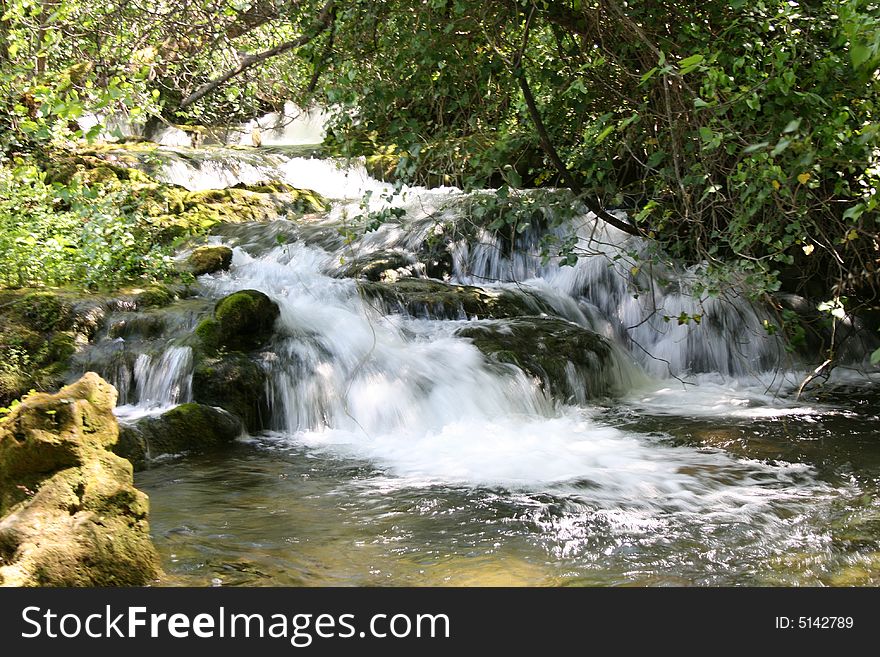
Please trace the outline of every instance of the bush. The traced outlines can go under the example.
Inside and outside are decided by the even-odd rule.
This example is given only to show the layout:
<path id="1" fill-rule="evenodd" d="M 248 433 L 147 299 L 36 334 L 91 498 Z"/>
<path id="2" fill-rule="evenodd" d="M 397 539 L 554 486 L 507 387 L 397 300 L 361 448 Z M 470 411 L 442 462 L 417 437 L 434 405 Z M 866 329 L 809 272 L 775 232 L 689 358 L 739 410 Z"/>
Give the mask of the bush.
<path id="1" fill-rule="evenodd" d="M 46 174 L 33 164 L 19 161 L 13 166 L 0 166 L 0 285 L 10 287 L 69 284 L 74 282 L 91 288 L 116 286 L 135 279 L 160 280 L 172 274 L 170 250 L 159 244 L 156 230 L 130 201 L 125 190 L 113 190 L 97 185 L 89 187 L 46 182 Z"/>

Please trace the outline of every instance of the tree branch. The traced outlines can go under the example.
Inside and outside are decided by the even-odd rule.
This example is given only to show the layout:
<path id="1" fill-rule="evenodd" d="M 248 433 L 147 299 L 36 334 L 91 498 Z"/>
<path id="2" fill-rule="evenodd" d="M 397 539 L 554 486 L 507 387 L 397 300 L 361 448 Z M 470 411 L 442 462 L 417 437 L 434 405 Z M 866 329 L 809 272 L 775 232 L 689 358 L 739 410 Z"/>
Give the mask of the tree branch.
<path id="1" fill-rule="evenodd" d="M 184 109 L 214 91 L 219 87 L 246 70 L 271 58 L 307 44 L 330 26 L 336 0 L 328 0 L 317 17 L 313 22 L 309 31 L 295 39 L 284 42 L 274 47 L 255 54 L 247 54 L 242 57 L 238 65 L 206 83 L 202 85 L 194 92 L 180 103 L 178 110 Z"/>
<path id="2" fill-rule="evenodd" d="M 534 125 L 543 150 L 564 181 L 578 197 L 582 197 L 585 204 L 596 216 L 617 229 L 634 236 L 644 237 L 644 233 L 637 227 L 624 222 L 607 212 L 601 205 L 598 199 L 592 198 L 584 192 L 580 183 L 564 163 L 554 146 L 544 123 L 531 89 L 528 83 L 522 63 L 523 56 L 528 37 L 532 15 L 531 13 L 526 22 L 525 32 L 522 46 L 514 60 L 514 73 L 517 79 L 525 101 L 529 115 Z"/>

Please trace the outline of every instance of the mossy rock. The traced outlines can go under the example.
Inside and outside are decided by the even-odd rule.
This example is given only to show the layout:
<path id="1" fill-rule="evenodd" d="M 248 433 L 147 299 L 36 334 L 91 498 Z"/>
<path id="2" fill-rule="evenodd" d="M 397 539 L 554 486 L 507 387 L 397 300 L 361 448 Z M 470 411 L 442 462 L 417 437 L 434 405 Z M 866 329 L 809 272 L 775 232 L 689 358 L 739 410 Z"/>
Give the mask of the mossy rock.
<path id="1" fill-rule="evenodd" d="M 108 337 L 113 339 L 120 338 L 128 339 L 133 338 L 141 338 L 152 339 L 160 337 L 166 329 L 166 321 L 163 315 L 155 313 L 139 313 L 136 315 L 118 320 L 112 323 L 108 330 Z"/>
<path id="2" fill-rule="evenodd" d="M 249 432 L 256 432 L 268 427 L 269 405 L 266 392 L 267 374 L 259 364 L 244 354 L 238 353 L 230 353 L 214 358 L 200 358 L 193 375 L 192 386 L 193 399 L 197 402 L 209 406 L 220 407 L 241 419 Z"/>
<path id="3" fill-rule="evenodd" d="M 163 307 L 170 305 L 176 299 L 174 294 L 168 287 L 156 285 L 142 291 L 135 293 L 134 300 L 138 310 Z"/>
<path id="4" fill-rule="evenodd" d="M 274 331 L 275 320 L 281 315 L 277 304 L 266 295 L 256 290 L 242 290 L 226 297 L 217 302 L 214 311 L 214 317 L 203 320 L 196 328 L 195 332 L 207 353 L 212 354 L 221 349 L 233 351 L 249 351 L 260 348 L 268 342 Z"/>
<path id="5" fill-rule="evenodd" d="M 117 442 L 118 426 L 113 411 L 116 401 L 116 390 L 92 372 L 53 395 L 39 393 L 28 396 L 0 424 L 0 583 L 5 586 L 144 586 L 161 575 L 158 557 L 149 535 L 147 497 L 133 487 L 132 464 L 108 451 Z"/>
<path id="6" fill-rule="evenodd" d="M 476 347 L 497 364 L 514 365 L 536 379 L 548 394 L 564 402 L 584 403 L 589 400 L 621 393 L 620 384 L 622 377 L 611 345 L 606 339 L 594 332 L 565 320 L 547 317 L 522 317 L 513 319 L 466 327 L 458 330 L 456 335 L 470 339 Z"/>
<path id="7" fill-rule="evenodd" d="M 550 308 L 536 296 L 526 291 L 514 291 L 506 289 L 489 290 L 476 287 L 450 284 L 430 279 L 403 278 L 392 282 L 361 282 L 358 286 L 363 297 L 372 305 L 387 313 L 398 312 L 431 319 L 488 319 L 505 318 L 553 312 Z"/>
<path id="8" fill-rule="evenodd" d="M 233 255 L 232 249 L 225 246 L 204 246 L 194 249 L 187 260 L 187 270 L 195 276 L 200 276 L 205 274 L 209 274 L 221 271 L 227 271 L 231 266 Z"/>
<path id="9" fill-rule="evenodd" d="M 278 192 L 266 184 L 197 191 L 190 191 L 180 187 L 164 184 L 132 186 L 131 193 L 138 201 L 140 209 L 149 217 L 152 223 L 160 227 L 166 240 L 170 241 L 183 235 L 204 233 L 218 223 L 238 223 L 271 221 L 288 214 L 301 214 L 325 211 L 328 206 L 325 200 L 315 192 L 285 186 L 286 191 Z"/>
<path id="10" fill-rule="evenodd" d="M 168 454 L 198 453 L 216 449 L 229 444 L 244 432 L 244 426 L 239 418 L 222 409 L 195 403 L 186 403 L 171 409 L 159 417 L 144 418 L 133 425 L 121 425 L 119 441 L 112 451 L 132 462 L 135 470 L 143 469 L 154 459 Z"/>
<path id="11" fill-rule="evenodd" d="M 345 277 L 358 278 L 374 282 L 382 282 L 390 279 L 397 280 L 401 278 L 416 276 L 425 269 L 415 259 L 406 253 L 395 251 L 379 251 L 373 253 L 357 257 L 351 260 L 339 269 L 338 275 Z"/>
<path id="12" fill-rule="evenodd" d="M 85 307 L 76 301 L 71 293 L 63 291 L 2 290 L 0 294 L 0 406 L 5 406 L 31 390 L 54 390 L 61 386 L 70 360 L 77 348 L 77 341 L 88 338 L 80 329 L 87 325 Z"/>

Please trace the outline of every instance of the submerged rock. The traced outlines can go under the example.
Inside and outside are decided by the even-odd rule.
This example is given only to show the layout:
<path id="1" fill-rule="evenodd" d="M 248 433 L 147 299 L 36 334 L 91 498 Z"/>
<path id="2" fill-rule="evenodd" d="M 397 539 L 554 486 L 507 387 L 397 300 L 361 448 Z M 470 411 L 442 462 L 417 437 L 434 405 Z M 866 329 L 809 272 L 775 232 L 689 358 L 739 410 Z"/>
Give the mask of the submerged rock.
<path id="1" fill-rule="evenodd" d="M 256 290 L 242 290 L 223 298 L 216 304 L 213 318 L 204 320 L 196 327 L 196 333 L 208 353 L 214 353 L 221 349 L 236 351 L 250 351 L 263 346 L 273 335 L 275 321 L 280 313 L 278 305 L 265 294 Z"/>
<path id="2" fill-rule="evenodd" d="M 359 283 L 360 293 L 373 305 L 377 305 L 385 313 L 401 312 L 416 317 L 435 319 L 488 319 L 507 318 L 553 312 L 550 308 L 536 296 L 526 291 L 514 291 L 506 289 L 489 289 L 445 283 L 437 280 L 405 278 L 396 281 Z"/>
<path id="3" fill-rule="evenodd" d="M 187 270 L 195 276 L 213 273 L 220 271 L 227 271 L 232 263 L 233 253 L 229 247 L 223 246 L 205 246 L 194 249 L 187 261 Z"/>
<path id="4" fill-rule="evenodd" d="M 151 460 L 164 455 L 206 451 L 224 446 L 232 442 L 244 432 L 242 421 L 237 417 L 222 409 L 195 403 L 185 403 L 170 410 L 158 417 L 145 418 L 132 425 L 122 425 L 118 442 L 112 451 L 131 461 L 136 470 L 144 468 Z"/>
<path id="5" fill-rule="evenodd" d="M 193 400 L 199 403 L 222 408 L 241 419 L 248 431 L 255 432 L 265 428 L 269 417 L 269 404 L 267 394 L 267 374 L 259 364 L 244 354 L 238 353 L 228 353 L 215 358 L 202 358 L 198 363 L 193 374 L 192 387 Z"/>
<path id="6" fill-rule="evenodd" d="M 496 363 L 514 365 L 539 381 L 542 388 L 549 394 L 565 402 L 584 403 L 588 400 L 619 393 L 623 377 L 611 344 L 600 335 L 578 325 L 561 319 L 545 317 L 521 317 L 515 319 L 467 327 L 457 330 L 456 335 L 471 339 L 474 345 Z"/>
<path id="7" fill-rule="evenodd" d="M 117 391 L 94 373 L 89 373 L 54 395 L 39 393 L 29 396 L 0 423 L 0 586 L 144 586 L 161 575 L 158 557 L 149 535 L 147 496 L 133 487 L 132 464 L 109 451 L 118 441 L 118 425 L 113 413 Z"/>

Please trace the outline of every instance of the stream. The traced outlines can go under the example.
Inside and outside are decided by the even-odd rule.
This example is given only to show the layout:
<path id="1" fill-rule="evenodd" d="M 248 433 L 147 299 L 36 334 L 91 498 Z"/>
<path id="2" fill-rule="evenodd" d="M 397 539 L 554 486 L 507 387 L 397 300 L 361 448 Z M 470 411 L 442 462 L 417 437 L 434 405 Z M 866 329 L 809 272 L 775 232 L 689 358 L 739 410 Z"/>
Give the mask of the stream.
<path id="1" fill-rule="evenodd" d="M 353 586 L 880 585 L 880 443 L 877 438 L 880 375 L 860 360 L 873 343 L 856 333 L 831 379 L 797 397 L 798 386 L 813 367 L 788 350 L 782 336 L 764 328 L 774 315 L 734 288 L 720 298 L 695 295 L 696 271 L 656 258 L 650 269 L 640 266 L 650 246 L 597 222 L 586 211 L 554 229 L 534 224 L 507 240 L 476 228 L 467 217 L 475 196 L 453 188 L 407 188 L 394 196 L 362 168 L 283 152 L 167 149 L 159 177 L 196 191 L 274 179 L 322 193 L 333 205 L 322 216 L 282 217 L 269 223 L 225 225 L 214 231 L 209 241 L 234 248 L 231 270 L 198 278 L 195 297 L 169 307 L 164 330 L 143 340 L 104 339 L 89 364 L 120 388 L 120 419 L 128 422 L 189 400 L 194 355 L 183 339 L 216 300 L 243 288 L 263 291 L 281 308 L 273 343 L 254 357 L 268 374 L 269 430 L 239 439 L 230 450 L 158 462 L 136 475 L 136 485 L 150 496 L 152 532 L 171 583 L 202 586 Z M 460 330 L 478 328 L 511 333 L 515 319 L 477 316 L 447 305 L 413 307 L 367 296 L 350 272 L 353 264 L 392 253 L 405 271 L 387 275 L 427 277 L 420 258 L 438 244 L 449 265 L 448 282 L 518 299 L 534 324 L 549 316 L 603 336 L 610 349 L 600 373 L 586 377 L 574 367 L 566 368 L 563 399 L 515 364 L 487 359 Z M 555 231 L 558 237 L 574 233 L 583 256 L 573 267 L 540 254 L 541 240 Z M 362 233 L 358 216 L 390 209 L 377 229 Z"/>

